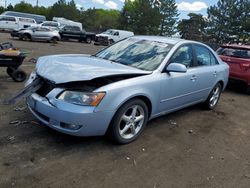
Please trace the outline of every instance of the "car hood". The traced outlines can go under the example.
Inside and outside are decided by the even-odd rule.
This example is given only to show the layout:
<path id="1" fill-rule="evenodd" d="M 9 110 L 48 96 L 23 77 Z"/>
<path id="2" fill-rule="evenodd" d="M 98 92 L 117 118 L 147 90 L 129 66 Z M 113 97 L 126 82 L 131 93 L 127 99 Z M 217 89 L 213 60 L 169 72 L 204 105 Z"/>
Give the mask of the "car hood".
<path id="1" fill-rule="evenodd" d="M 105 37 L 110 37 L 112 35 L 106 34 L 100 33 L 102 34 L 98 34 L 95 36 L 100 37 L 98 36 Z"/>
<path id="2" fill-rule="evenodd" d="M 110 76 L 127 75 L 141 75 L 150 74 L 150 71 L 145 71 L 124 65 L 88 55 L 54 55 L 50 56 L 39 57 L 36 68 L 38 75 L 57 84 L 80 81 L 86 81 L 98 78 Z"/>

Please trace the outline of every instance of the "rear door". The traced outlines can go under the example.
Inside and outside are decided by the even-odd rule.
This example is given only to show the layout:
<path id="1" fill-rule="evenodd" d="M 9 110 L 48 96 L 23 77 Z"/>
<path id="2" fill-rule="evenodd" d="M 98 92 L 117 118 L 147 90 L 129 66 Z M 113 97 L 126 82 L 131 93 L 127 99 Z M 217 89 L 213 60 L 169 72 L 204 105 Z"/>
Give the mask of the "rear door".
<path id="1" fill-rule="evenodd" d="M 44 40 L 45 40 L 49 39 L 49 29 L 45 28 L 36 28 L 33 33 L 32 38 L 34 39 L 41 40 L 39 39 Z"/>
<path id="2" fill-rule="evenodd" d="M 197 100 L 205 100 L 208 96 L 213 87 L 215 86 L 218 80 L 217 76 L 221 74 L 221 70 L 217 67 L 220 66 L 219 63 L 214 55 L 210 50 L 210 49 L 202 45 L 196 44 L 193 45 L 195 57 L 195 68 L 194 73 L 196 76 L 196 83 L 195 87 L 196 92 L 193 94 L 193 98 Z"/>
<path id="3" fill-rule="evenodd" d="M 82 33 L 80 28 L 76 26 L 73 26 L 72 29 L 72 34 L 74 39 L 80 39 L 81 37 L 81 35 Z"/>

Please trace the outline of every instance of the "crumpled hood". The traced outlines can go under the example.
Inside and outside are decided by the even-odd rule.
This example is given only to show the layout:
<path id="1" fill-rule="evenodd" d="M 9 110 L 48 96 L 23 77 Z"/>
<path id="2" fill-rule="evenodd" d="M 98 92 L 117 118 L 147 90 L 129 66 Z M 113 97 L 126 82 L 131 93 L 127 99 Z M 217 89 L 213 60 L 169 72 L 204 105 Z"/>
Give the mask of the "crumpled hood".
<path id="1" fill-rule="evenodd" d="M 123 75 L 150 74 L 150 71 L 145 71 L 134 68 L 117 63 L 91 56 L 87 55 L 55 55 L 51 56 L 44 56 L 39 58 L 36 67 L 38 75 L 53 82 L 57 84 L 72 82 L 79 81 L 86 81 L 102 77 L 119 75 Z"/>

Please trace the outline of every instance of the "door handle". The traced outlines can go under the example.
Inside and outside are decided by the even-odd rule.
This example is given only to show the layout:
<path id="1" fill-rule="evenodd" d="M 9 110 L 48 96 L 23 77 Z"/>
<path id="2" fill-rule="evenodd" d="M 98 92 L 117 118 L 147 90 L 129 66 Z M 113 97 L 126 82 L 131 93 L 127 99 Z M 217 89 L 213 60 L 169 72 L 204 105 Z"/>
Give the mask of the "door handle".
<path id="1" fill-rule="evenodd" d="M 197 78 L 196 75 L 191 75 L 193 76 L 189 79 L 194 82 L 198 79 Z"/>

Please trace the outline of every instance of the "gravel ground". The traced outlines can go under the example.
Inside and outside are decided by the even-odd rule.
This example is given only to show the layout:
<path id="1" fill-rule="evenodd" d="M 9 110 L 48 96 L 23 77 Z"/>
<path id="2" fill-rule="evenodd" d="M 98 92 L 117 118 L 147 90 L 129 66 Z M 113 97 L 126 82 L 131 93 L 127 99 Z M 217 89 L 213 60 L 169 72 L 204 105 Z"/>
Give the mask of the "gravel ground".
<path id="1" fill-rule="evenodd" d="M 250 183 L 250 96 L 245 94 L 242 86 L 234 86 L 224 92 L 217 108 L 213 111 L 203 111 L 199 105 L 176 112 L 151 121 L 141 137 L 136 142 L 123 146 L 114 145 L 102 137 L 82 138 L 76 138 L 56 132 L 42 125 L 38 125 L 34 117 L 27 111 L 23 102 L 13 106 L 0 105 L 0 187 L 106 187 L 136 188 L 195 187 L 223 187 L 227 188 L 242 187 L 249 187 Z M 34 69 L 34 64 L 27 61 L 32 58 L 36 58 L 42 55 L 68 53 L 80 53 L 93 54 L 103 47 L 74 42 L 60 42 L 56 45 L 40 42 L 26 42 L 11 39 L 7 33 L 0 33 L 0 42 L 10 41 L 16 46 L 30 52 L 23 65 L 22 69 L 29 73 Z M 6 73 L 4 68 L 0 68 L 0 100 L 13 94 L 23 87 L 23 83 L 15 83 Z"/>

